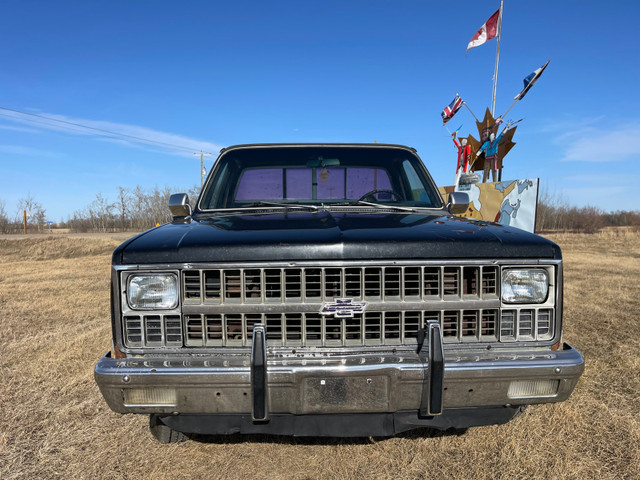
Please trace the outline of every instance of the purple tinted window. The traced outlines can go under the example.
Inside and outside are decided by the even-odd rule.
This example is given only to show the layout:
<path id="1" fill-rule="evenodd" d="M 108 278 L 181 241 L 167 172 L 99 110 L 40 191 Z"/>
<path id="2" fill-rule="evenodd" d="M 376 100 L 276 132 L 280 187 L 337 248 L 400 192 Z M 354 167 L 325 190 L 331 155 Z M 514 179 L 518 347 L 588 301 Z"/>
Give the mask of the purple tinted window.
<path id="1" fill-rule="evenodd" d="M 375 190 L 391 190 L 391 185 L 386 171 L 381 169 L 367 168 L 349 168 L 347 175 L 347 198 L 352 199 L 357 199 L 369 192 Z M 386 199 L 385 193 L 378 194 L 378 199 Z M 386 195 L 390 198 L 390 193 Z"/>
<path id="2" fill-rule="evenodd" d="M 292 168 L 290 169 L 286 169 L 286 198 L 293 200 L 301 200 L 312 199 L 312 169 L 296 168 Z"/>
<path id="3" fill-rule="evenodd" d="M 344 199 L 345 170 L 341 168 L 318 168 L 316 172 L 317 176 L 317 199 L 325 200 L 338 199 Z"/>
<path id="4" fill-rule="evenodd" d="M 235 199 L 240 201 L 255 200 L 283 200 L 282 169 L 250 169 L 243 172 L 239 182 Z"/>

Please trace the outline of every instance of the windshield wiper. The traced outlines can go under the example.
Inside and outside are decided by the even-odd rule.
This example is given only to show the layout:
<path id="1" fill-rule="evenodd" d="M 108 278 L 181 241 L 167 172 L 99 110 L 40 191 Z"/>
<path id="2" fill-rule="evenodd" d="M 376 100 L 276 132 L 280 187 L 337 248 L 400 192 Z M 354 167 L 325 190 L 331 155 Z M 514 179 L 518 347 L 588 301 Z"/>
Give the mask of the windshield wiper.
<path id="1" fill-rule="evenodd" d="M 236 208 L 268 207 L 279 207 L 287 209 L 303 209 L 313 211 L 318 211 L 319 207 L 315 205 L 295 203 L 272 202 L 270 201 L 258 201 L 253 203 Z"/>
<path id="2" fill-rule="evenodd" d="M 417 212 L 416 208 L 412 207 L 402 206 L 396 205 L 382 204 L 360 200 L 355 201 L 333 204 L 330 206 L 368 206 L 377 208 L 381 209 L 402 211 L 413 212 Z"/>

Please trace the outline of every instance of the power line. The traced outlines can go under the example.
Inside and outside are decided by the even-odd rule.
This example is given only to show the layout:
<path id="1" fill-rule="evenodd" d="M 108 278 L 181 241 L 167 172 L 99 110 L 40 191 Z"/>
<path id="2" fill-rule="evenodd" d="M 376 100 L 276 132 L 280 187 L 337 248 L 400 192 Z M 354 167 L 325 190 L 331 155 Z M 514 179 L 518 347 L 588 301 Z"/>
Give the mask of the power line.
<path id="1" fill-rule="evenodd" d="M 131 139 L 153 144 L 155 144 L 191 152 L 192 152 L 198 148 L 184 146 L 157 141 L 135 136 L 84 125 L 77 123 L 48 117 L 41 115 L 17 110 L 4 107 L 0 107 L 0 110 L 2 110 L 38 118 L 44 119 L 48 121 L 79 127 L 90 130 L 109 134 L 108 136 L 117 136 Z M 0 114 L 0 115 L 11 118 L 18 118 L 10 115 L 4 115 Z M 98 135 L 101 136 L 106 136 L 108 135 Z"/>

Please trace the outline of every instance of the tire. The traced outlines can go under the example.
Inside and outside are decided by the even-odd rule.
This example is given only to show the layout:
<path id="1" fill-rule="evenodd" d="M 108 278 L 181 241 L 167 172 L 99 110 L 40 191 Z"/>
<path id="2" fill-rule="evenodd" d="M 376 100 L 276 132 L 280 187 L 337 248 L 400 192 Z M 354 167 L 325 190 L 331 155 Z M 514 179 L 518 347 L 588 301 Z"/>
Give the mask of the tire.
<path id="1" fill-rule="evenodd" d="M 188 440 L 187 435 L 181 432 L 172 429 L 161 421 L 155 413 L 149 416 L 149 427 L 152 434 L 157 440 L 161 444 L 179 443 Z"/>
<path id="2" fill-rule="evenodd" d="M 522 415 L 525 411 L 527 409 L 528 405 L 521 405 L 517 407 L 517 411 L 513 417 L 512 416 L 512 420 Z"/>

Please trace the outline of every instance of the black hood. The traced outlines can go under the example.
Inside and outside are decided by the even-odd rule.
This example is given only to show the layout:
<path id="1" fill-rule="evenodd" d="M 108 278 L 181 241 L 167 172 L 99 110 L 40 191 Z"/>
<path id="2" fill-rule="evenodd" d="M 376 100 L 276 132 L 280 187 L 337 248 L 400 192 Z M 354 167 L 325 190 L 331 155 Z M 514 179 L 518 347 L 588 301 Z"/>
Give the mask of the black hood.
<path id="1" fill-rule="evenodd" d="M 134 237 L 117 248 L 113 256 L 113 264 L 139 264 L 213 262 L 333 260 L 400 259 L 438 259 L 561 258 L 559 246 L 543 238 L 512 227 L 449 216 L 408 213 L 342 213 L 322 211 L 315 213 L 297 212 L 206 217 L 186 223 L 165 224 Z"/>

